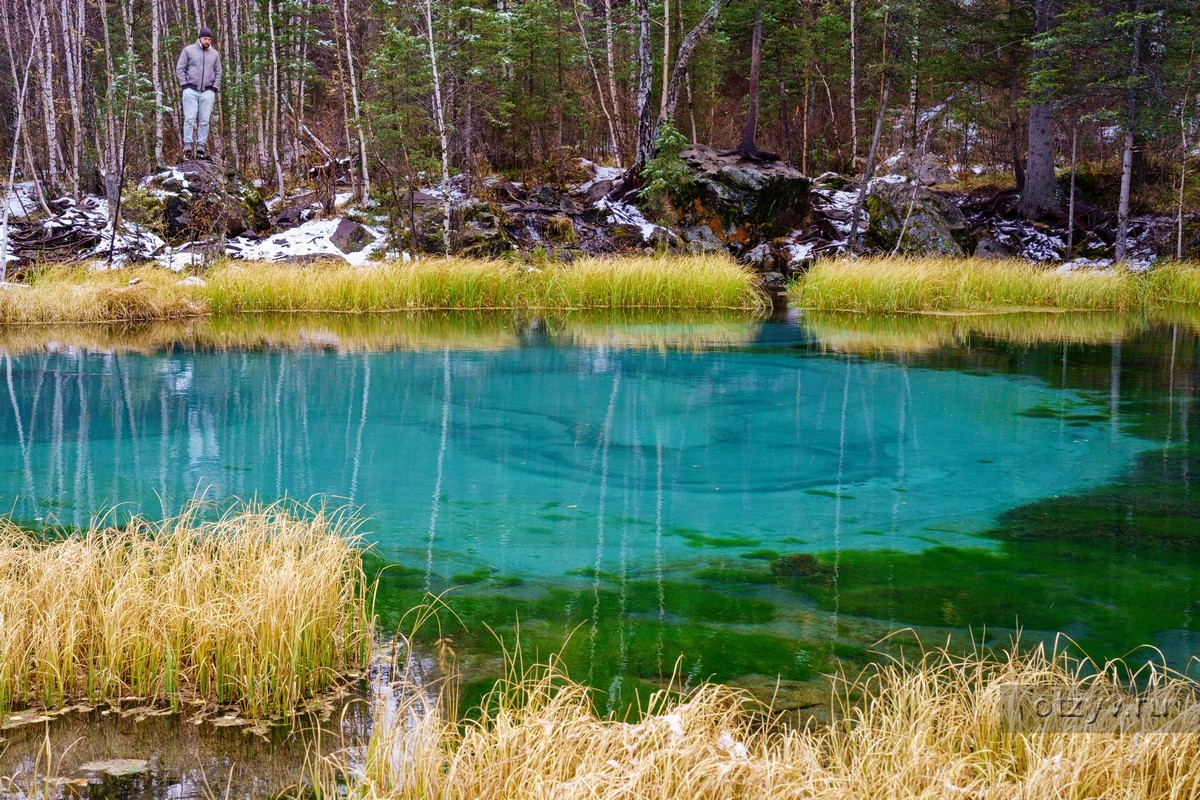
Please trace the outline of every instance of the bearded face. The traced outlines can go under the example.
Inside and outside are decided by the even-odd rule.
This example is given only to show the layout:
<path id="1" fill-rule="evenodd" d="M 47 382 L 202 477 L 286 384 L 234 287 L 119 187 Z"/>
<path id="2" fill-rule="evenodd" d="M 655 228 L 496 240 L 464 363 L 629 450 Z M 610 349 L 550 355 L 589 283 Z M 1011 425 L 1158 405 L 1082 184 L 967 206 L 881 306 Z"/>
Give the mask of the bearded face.
<path id="1" fill-rule="evenodd" d="M 203 50 L 208 50 L 212 43 L 211 37 L 202 37 L 198 40 Z"/>

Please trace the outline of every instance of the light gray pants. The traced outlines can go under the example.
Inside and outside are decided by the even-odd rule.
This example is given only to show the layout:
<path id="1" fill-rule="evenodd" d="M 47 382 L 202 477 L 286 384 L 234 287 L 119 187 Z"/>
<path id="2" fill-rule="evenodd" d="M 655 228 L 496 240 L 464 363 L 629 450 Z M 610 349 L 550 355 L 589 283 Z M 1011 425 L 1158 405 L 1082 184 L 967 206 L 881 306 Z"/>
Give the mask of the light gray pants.
<path id="1" fill-rule="evenodd" d="M 183 89 L 183 113 L 184 117 L 183 134 L 184 149 L 192 149 L 193 142 L 202 149 L 206 145 L 210 126 L 210 117 L 215 103 L 215 92 L 211 89 L 201 92 L 188 88 Z"/>

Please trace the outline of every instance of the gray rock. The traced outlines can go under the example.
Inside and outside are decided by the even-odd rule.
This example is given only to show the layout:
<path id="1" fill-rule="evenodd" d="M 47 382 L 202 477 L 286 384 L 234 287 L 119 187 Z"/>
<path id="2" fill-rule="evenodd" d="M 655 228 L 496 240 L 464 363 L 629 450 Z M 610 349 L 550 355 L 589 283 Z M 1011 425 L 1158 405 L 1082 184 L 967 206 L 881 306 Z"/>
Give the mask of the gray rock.
<path id="1" fill-rule="evenodd" d="M 894 157 L 886 162 L 890 170 L 914 180 L 924 186 L 941 185 L 951 183 L 954 179 L 943 159 L 936 154 L 927 152 L 923 154 L 911 153 L 907 151 L 902 151 Z"/>
<path id="2" fill-rule="evenodd" d="M 777 266 L 783 266 L 783 261 L 770 244 L 764 243 L 751 249 L 741 258 L 741 262 L 760 272 L 767 273 L 775 271 Z"/>
<path id="3" fill-rule="evenodd" d="M 808 214 L 810 181 L 797 170 L 779 161 L 763 162 L 746 160 L 737 154 L 725 154 L 703 145 L 696 145 L 680 154 L 695 180 L 688 197 L 672 198 L 691 224 L 708 226 L 720 240 L 737 249 L 747 248 L 794 229 Z"/>
<path id="4" fill-rule="evenodd" d="M 965 254 L 959 239 L 965 237 L 968 226 L 967 221 L 960 209 L 951 202 L 921 186 L 902 180 L 890 178 L 872 181 L 866 203 L 870 224 L 864 239 L 868 246 L 889 252 L 898 248 L 899 252 L 912 255 L 940 255 L 961 257 Z"/>
<path id="5" fill-rule="evenodd" d="M 330 236 L 331 242 L 343 253 L 349 254 L 358 252 L 374 242 L 374 236 L 362 225 L 352 220 L 343 218 Z"/>
<path id="6" fill-rule="evenodd" d="M 696 254 L 705 254 L 725 251 L 725 246 L 708 225 L 699 225 L 682 229 L 682 236 L 687 250 Z"/>
<path id="7" fill-rule="evenodd" d="M 315 254 L 290 255 L 280 259 L 278 263 L 300 266 L 330 266 L 348 264 L 348 260 L 341 256 L 329 253 L 319 253 Z"/>
<path id="8" fill-rule="evenodd" d="M 973 252 L 974 257 L 985 259 L 1004 259 L 1011 258 L 1013 254 L 1007 247 L 990 234 L 985 234 L 979 240 Z"/>

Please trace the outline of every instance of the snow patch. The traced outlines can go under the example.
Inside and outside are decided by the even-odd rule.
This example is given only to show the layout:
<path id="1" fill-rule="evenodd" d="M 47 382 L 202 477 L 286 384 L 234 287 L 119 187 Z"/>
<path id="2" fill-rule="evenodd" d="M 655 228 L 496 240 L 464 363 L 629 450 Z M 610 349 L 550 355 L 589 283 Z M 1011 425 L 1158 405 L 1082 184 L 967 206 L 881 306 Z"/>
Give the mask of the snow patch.
<path id="1" fill-rule="evenodd" d="M 596 209 L 607 212 L 609 221 L 615 224 L 626 225 L 639 228 L 644 242 L 650 242 L 656 231 L 666 232 L 666 229 L 647 220 L 640 210 L 631 204 L 621 201 L 612 201 L 605 197 L 595 204 Z"/>
<path id="2" fill-rule="evenodd" d="M 31 181 L 13 183 L 12 191 L 9 191 L 5 199 L 10 218 L 24 218 L 33 213 L 38 204 L 35 184 Z"/>
<path id="3" fill-rule="evenodd" d="M 260 241 L 247 237 L 239 237 L 228 242 L 227 252 L 231 257 L 248 260 L 279 261 L 299 256 L 328 255 L 343 259 L 356 266 L 364 265 L 373 253 L 383 245 L 385 235 L 380 228 L 365 227 L 375 239 L 359 252 L 345 254 L 332 242 L 331 238 L 341 219 L 310 221 L 282 233 L 270 236 Z"/>

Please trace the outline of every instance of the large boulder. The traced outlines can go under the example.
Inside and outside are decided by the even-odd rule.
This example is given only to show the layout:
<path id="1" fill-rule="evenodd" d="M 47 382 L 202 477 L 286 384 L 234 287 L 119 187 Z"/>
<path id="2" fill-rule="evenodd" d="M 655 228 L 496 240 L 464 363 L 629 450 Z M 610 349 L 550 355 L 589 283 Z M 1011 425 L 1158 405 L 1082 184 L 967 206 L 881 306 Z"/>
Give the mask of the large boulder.
<path id="1" fill-rule="evenodd" d="M 746 159 L 737 153 L 723 153 L 702 145 L 696 145 L 680 153 L 695 182 L 684 196 L 677 198 L 681 214 L 689 226 L 706 225 L 720 241 L 736 252 L 743 252 L 794 229 L 806 219 L 809 209 L 810 180 L 797 170 L 780 161 L 755 161 Z"/>
<path id="2" fill-rule="evenodd" d="M 142 187 L 163 201 L 163 223 L 168 240 L 177 242 L 223 236 L 234 237 L 250 231 L 264 233 L 270 225 L 266 206 L 258 190 L 241 176 L 226 174 L 220 160 L 187 160 L 176 167 L 151 176 L 142 182 Z"/>
<path id="3" fill-rule="evenodd" d="M 968 230 L 967 220 L 959 208 L 952 202 L 917 184 L 890 176 L 872 181 L 866 202 L 870 225 L 863 240 L 869 247 L 890 252 L 896 250 L 909 255 L 940 255 L 958 257 L 964 256 L 963 244 Z"/>

